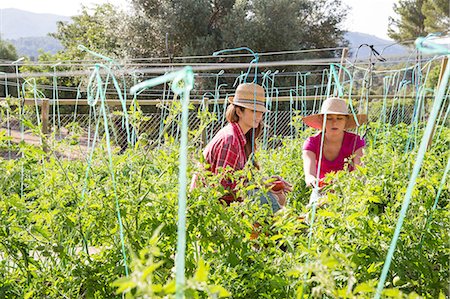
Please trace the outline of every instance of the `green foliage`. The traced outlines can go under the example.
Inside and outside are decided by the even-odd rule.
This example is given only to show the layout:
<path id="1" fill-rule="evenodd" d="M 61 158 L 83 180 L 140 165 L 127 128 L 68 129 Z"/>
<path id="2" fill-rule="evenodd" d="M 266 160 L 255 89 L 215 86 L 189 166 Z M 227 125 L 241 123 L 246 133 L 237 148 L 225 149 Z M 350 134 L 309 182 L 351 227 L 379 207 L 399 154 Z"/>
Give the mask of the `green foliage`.
<path id="1" fill-rule="evenodd" d="M 58 22 L 58 32 L 49 35 L 59 40 L 64 49 L 54 54 L 47 52 L 39 51 L 39 55 L 37 59 L 38 64 L 33 64 L 29 61 L 19 68 L 21 72 L 33 72 L 50 74 L 54 72 L 53 64 L 62 63 L 56 67 L 56 72 L 67 72 L 69 73 L 84 70 L 84 66 L 76 62 L 81 60 L 92 59 L 87 52 L 82 51 L 77 47 L 81 44 L 94 51 L 113 58 L 119 57 L 123 58 L 125 54 L 122 47 L 125 46 L 126 40 L 121 40 L 115 33 L 121 31 L 120 26 L 126 23 L 123 13 L 110 4 L 98 5 L 91 9 L 83 7 L 80 15 L 72 17 L 72 22 Z M 60 98 L 75 98 L 77 93 L 74 89 L 78 87 L 80 83 L 87 85 L 87 82 L 83 82 L 82 76 L 62 76 L 58 78 L 56 83 L 60 86 L 59 95 Z M 53 77 L 43 77 L 36 78 L 37 85 L 49 86 L 53 86 Z M 47 87 L 44 92 L 45 96 L 48 98 L 53 98 L 53 91 L 51 87 Z M 64 90 L 64 87 L 71 87 L 71 90 Z"/>
<path id="2" fill-rule="evenodd" d="M 422 9 L 423 14 L 426 16 L 424 23 L 426 32 L 439 32 L 445 34 L 449 33 L 450 23 L 450 14 L 449 1 L 445 0 L 428 0 L 424 2 Z"/>
<path id="3" fill-rule="evenodd" d="M 131 12 L 122 11 L 110 4 L 98 5 L 91 9 L 84 7 L 79 15 L 72 17 L 72 22 L 59 22 L 57 32 L 50 35 L 58 40 L 65 49 L 54 55 L 42 54 L 38 61 L 53 64 L 59 61 L 64 62 L 64 66 L 58 67 L 59 71 L 84 70 L 76 61 L 93 59 L 89 54 L 78 49 L 78 45 L 82 44 L 93 51 L 120 61 L 132 58 L 167 57 L 171 59 L 176 56 L 209 55 L 220 49 L 246 46 L 258 52 L 329 48 L 345 46 L 344 31 L 339 28 L 347 13 L 341 1 L 321 0 L 297 0 L 293 1 L 267 0 L 254 1 L 246 0 L 165 0 L 161 1 L 149 0 L 133 0 Z M 323 58 L 335 57 L 338 52 L 332 50 L 270 57 L 264 56 L 264 60 Z M 63 85 L 75 87 L 81 79 L 63 79 Z M 228 61 L 249 62 L 248 57 L 236 57 Z M 33 71 L 47 72 L 48 67 L 32 66 Z M 206 83 L 199 83 L 199 90 L 211 88 Z M 294 71 L 293 67 L 285 67 L 284 71 Z M 67 94 L 68 98 L 75 98 L 74 93 Z M 295 80 L 295 78 L 286 78 L 281 80 Z M 324 67 L 316 65 L 317 70 Z"/>
<path id="4" fill-rule="evenodd" d="M 55 71 L 52 66 L 59 62 L 69 59 L 68 54 L 64 52 L 59 52 L 55 54 L 40 51 L 40 54 L 37 60 L 38 64 L 33 64 L 27 57 L 24 63 L 20 68 L 20 72 L 41 73 L 51 74 Z M 61 90 L 65 87 L 72 87 L 80 85 L 81 78 L 76 76 L 69 77 L 58 77 L 56 82 L 59 87 L 59 98 L 75 98 L 76 92 Z M 33 77 L 36 81 L 36 83 L 47 99 L 48 98 L 53 98 L 53 77 L 45 76 L 40 77 Z M 67 72 L 79 70 L 79 66 L 73 66 L 70 64 L 65 64 L 56 66 L 56 72 Z M 48 86 L 45 88 L 40 86 Z"/>
<path id="5" fill-rule="evenodd" d="M 424 23 L 425 17 L 422 11 L 422 7 L 425 0 L 401 0 L 397 3 L 394 3 L 393 11 L 401 18 L 397 19 L 390 17 L 389 18 L 388 36 L 397 41 L 413 40 L 420 36 L 427 36 Z"/>
<path id="6" fill-rule="evenodd" d="M 4 60 L 8 60 L 13 61 L 17 59 L 17 53 L 15 48 L 12 44 L 0 39 L 0 59 Z"/>
<path id="7" fill-rule="evenodd" d="M 155 260 L 161 256 L 161 252 L 158 247 L 159 238 L 158 234 L 163 226 L 159 226 L 149 242 L 149 247 L 140 250 L 139 256 L 133 255 L 131 268 L 134 270 L 129 277 L 124 277 L 113 282 L 112 285 L 118 287 L 117 294 L 125 293 L 127 298 L 173 298 L 176 290 L 175 280 L 169 280 L 165 285 L 161 284 L 161 276 L 158 269 L 164 265 L 164 260 L 157 261 Z M 187 297 L 192 298 L 199 298 L 200 295 L 206 293 L 211 298 L 221 298 L 228 297 L 231 295 L 221 286 L 207 284 L 210 266 L 204 262 L 201 258 L 198 261 L 198 267 L 193 277 L 187 280 L 184 290 Z"/>
<path id="8" fill-rule="evenodd" d="M 199 55 L 210 54 L 216 50 L 241 46 L 246 46 L 258 51 L 278 51 L 290 49 L 331 47 L 340 45 L 343 39 L 343 32 L 339 29 L 339 25 L 345 14 L 340 1 L 312 1 L 306 0 L 282 1 L 266 0 L 262 1 L 234 0 L 205 0 L 199 1 L 185 0 L 181 1 L 167 0 L 162 1 L 146 0 L 132 0 L 136 17 L 131 24 L 132 30 L 141 34 L 133 36 L 130 43 L 138 45 L 137 51 L 133 56 Z"/>
<path id="9" fill-rule="evenodd" d="M 0 38 L 0 61 L 3 61 L 8 64 L 9 63 L 16 60 L 18 58 L 16 49 L 15 48 L 11 43 L 5 41 Z M 6 97 L 5 81 L 3 79 L 3 74 L 0 73 L 0 96 L 4 96 Z M 9 73 L 9 72 L 13 72 L 15 71 L 14 67 L 10 66 L 0 66 L 0 72 Z M 9 88 L 8 93 L 8 94 L 12 94 L 16 95 L 16 90 L 10 90 L 13 88 Z"/>
<path id="10" fill-rule="evenodd" d="M 392 17 L 389 18 L 388 36 L 395 40 L 400 41 L 413 40 L 420 36 L 425 36 L 429 33 L 434 33 L 439 32 L 445 34 L 448 32 L 450 26 L 449 3 L 447 0 L 401 0 L 397 3 L 394 3 L 393 11 L 398 15 L 399 19 Z"/>
<path id="11" fill-rule="evenodd" d="M 329 177 L 334 183 L 328 187 L 327 204 L 317 211 L 310 248 L 308 244 L 310 218 L 305 207 L 312 191 L 304 185 L 301 156 L 304 137 L 312 132 L 306 132 L 297 139 L 284 141 L 282 146 L 274 150 L 260 150 L 257 158 L 262 166 L 261 173 L 247 168 L 235 175 L 235 179 L 247 176 L 250 184 L 245 186 L 240 183 L 244 202 L 224 206 L 218 200 L 225 190 L 216 184 L 220 177 L 199 170 L 193 158 L 189 160 L 189 173 L 198 172 L 202 183 L 189 194 L 187 204 L 186 297 L 200 298 L 229 295 L 233 298 L 301 298 L 301 294 L 314 298 L 372 298 L 395 226 L 416 155 L 415 150 L 403 153 L 409 137 L 409 128 L 405 126 L 382 128 L 374 144 L 374 130 L 369 132 L 367 153 L 364 158 L 364 166 L 350 173 L 340 172 Z M 15 160 L 0 159 L 0 223 L 0 297 L 5 298 L 29 297 L 46 298 L 120 298 L 123 291 L 129 297 L 172 297 L 174 293 L 174 261 L 177 234 L 178 144 L 168 138 L 159 148 L 149 148 L 141 141 L 123 154 L 113 156 L 113 167 L 124 230 L 130 275 L 125 278 L 114 192 L 104 141 L 95 150 L 87 179 L 85 161 L 60 159 L 49 141 L 49 154 L 43 153 L 42 148 L 21 143 L 18 147 L 25 157 Z M 449 129 L 444 127 L 441 137 L 426 154 L 423 166 L 401 234 L 386 285 L 384 296 L 402 298 L 436 298 L 449 295 L 447 286 L 449 261 L 448 243 L 450 183 L 446 183 L 436 210 L 430 213 L 449 153 Z M 265 191 L 260 181 L 271 174 L 280 175 L 295 185 L 288 198 L 288 207 L 274 215 L 268 207 L 258 205 L 259 194 Z M 247 190 L 261 188 L 254 196 L 247 196 Z M 429 230 L 424 231 L 425 221 L 431 215 Z M 0 135 L 0 144 L 7 145 L 6 135 Z M 190 148 L 192 156 L 197 157 L 194 148 Z"/>
<path id="12" fill-rule="evenodd" d="M 83 6 L 81 14 L 73 17 L 71 22 L 59 22 L 57 32 L 49 35 L 59 40 L 65 49 L 64 51 L 67 60 L 81 59 L 85 58 L 87 54 L 81 51 L 77 48 L 80 43 L 89 49 L 107 56 L 116 57 L 123 57 L 122 47 L 127 41 L 120 41 L 118 37 L 114 34 L 122 29 L 120 27 L 126 21 L 123 17 L 122 13 L 109 3 L 102 5 L 97 5 L 92 9 Z"/>
<path id="13" fill-rule="evenodd" d="M 232 47 L 236 45 L 246 45 L 257 51 L 277 51 L 289 49 L 305 49 L 331 47 L 341 45 L 343 31 L 339 30 L 339 25 L 345 15 L 341 1 L 283 1 L 268 0 L 264 1 L 236 1 L 236 13 L 230 16 L 231 20 L 225 25 L 226 47 Z"/>

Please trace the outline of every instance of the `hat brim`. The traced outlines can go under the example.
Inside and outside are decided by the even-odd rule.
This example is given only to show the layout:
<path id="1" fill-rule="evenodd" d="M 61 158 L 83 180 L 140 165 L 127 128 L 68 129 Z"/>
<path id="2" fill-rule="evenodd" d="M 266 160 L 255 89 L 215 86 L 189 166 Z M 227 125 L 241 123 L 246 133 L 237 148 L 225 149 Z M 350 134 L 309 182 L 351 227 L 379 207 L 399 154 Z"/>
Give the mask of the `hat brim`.
<path id="1" fill-rule="evenodd" d="M 257 102 L 251 103 L 243 103 L 234 100 L 235 98 L 234 96 L 230 96 L 228 99 L 229 103 L 234 105 L 237 106 L 246 108 L 252 110 L 265 113 L 270 112 L 265 106 Z"/>
<path id="2" fill-rule="evenodd" d="M 322 114 L 314 114 L 312 115 L 306 116 L 302 118 L 303 122 L 310 127 L 320 130 L 322 129 L 323 123 Z M 340 113 L 328 113 L 331 114 L 348 115 L 349 117 L 347 121 L 345 129 L 349 129 L 356 128 L 357 126 L 355 119 L 352 114 Z M 357 114 L 356 117 L 358 121 L 359 126 L 360 125 L 367 122 L 367 115 L 365 114 Z"/>

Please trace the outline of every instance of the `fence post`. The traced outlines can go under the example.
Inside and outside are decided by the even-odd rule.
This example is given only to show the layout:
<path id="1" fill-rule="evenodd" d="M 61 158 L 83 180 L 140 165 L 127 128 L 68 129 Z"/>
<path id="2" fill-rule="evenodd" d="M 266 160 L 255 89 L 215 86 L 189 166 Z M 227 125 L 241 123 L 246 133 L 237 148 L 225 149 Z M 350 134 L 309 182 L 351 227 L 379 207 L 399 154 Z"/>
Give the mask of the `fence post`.
<path id="1" fill-rule="evenodd" d="M 334 88 L 332 95 L 335 96 L 339 96 L 339 89 L 338 85 L 343 85 L 340 83 L 342 83 L 344 75 L 344 71 L 343 68 L 345 65 L 346 58 L 348 57 L 348 48 L 343 48 L 342 50 L 341 59 L 339 64 L 339 68 L 337 81 L 336 83 L 335 81 Z M 330 79 L 334 78 L 333 77 L 331 73 L 330 74 Z M 330 93 L 331 91 L 331 85 L 330 87 Z"/>
<path id="2" fill-rule="evenodd" d="M 41 104 L 41 124 L 42 126 L 41 131 L 43 135 L 47 135 L 49 130 L 48 131 L 49 119 L 49 100 L 45 98 L 43 98 Z M 48 150 L 48 146 L 47 148 L 46 143 L 43 143 L 43 149 L 46 153 Z M 41 137 L 41 141 L 42 143 L 42 139 Z"/>
<path id="3" fill-rule="evenodd" d="M 437 93 L 437 91 L 439 88 L 441 84 L 443 76 L 447 66 L 448 60 L 448 56 L 445 56 L 442 58 L 440 71 L 437 84 L 435 89 Z M 440 122 L 439 121 L 439 119 L 434 123 L 430 138 L 428 142 L 428 147 L 426 148 L 430 149 L 432 144 L 432 142 L 436 127 L 436 123 Z M 427 100 L 425 99 L 424 99 L 425 101 Z"/>
<path id="4" fill-rule="evenodd" d="M 42 132 L 44 135 L 48 134 L 49 116 L 49 100 L 47 99 L 42 99 L 41 110 L 42 131 Z"/>
<path id="5" fill-rule="evenodd" d="M 345 66 L 345 62 L 348 56 L 349 49 L 347 48 L 343 48 L 340 63 L 341 67 L 339 69 L 338 75 L 339 83 L 341 83 L 343 81 L 344 73 L 343 69 L 341 68 Z"/>

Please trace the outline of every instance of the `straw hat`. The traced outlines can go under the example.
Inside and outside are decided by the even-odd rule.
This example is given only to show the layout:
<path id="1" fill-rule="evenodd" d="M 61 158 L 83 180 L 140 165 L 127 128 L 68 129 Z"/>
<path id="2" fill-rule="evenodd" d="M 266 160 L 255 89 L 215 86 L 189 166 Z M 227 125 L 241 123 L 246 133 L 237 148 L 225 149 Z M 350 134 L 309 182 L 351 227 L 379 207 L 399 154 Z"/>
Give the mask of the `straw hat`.
<path id="1" fill-rule="evenodd" d="M 229 97 L 229 102 L 234 105 L 262 112 L 268 112 L 265 106 L 265 91 L 263 87 L 257 84 L 253 83 L 243 83 L 238 86 L 235 92 L 235 96 Z"/>
<path id="2" fill-rule="evenodd" d="M 302 118 L 303 122 L 307 125 L 314 128 L 321 130 L 322 129 L 323 121 L 322 115 L 329 114 L 348 115 L 347 121 L 345 129 L 350 129 L 356 127 L 356 123 L 352 113 L 349 113 L 347 107 L 345 100 L 338 98 L 327 98 L 323 103 L 321 108 L 321 112 L 317 114 L 310 115 Z M 357 114 L 356 117 L 360 126 L 363 123 L 367 122 L 367 114 Z"/>

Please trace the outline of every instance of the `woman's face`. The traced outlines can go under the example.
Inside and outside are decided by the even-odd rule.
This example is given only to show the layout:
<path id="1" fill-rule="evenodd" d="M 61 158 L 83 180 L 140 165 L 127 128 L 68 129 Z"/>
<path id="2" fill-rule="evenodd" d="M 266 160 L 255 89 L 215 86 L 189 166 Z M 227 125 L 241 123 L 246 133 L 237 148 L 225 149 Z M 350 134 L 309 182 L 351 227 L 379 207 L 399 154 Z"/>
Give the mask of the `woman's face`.
<path id="1" fill-rule="evenodd" d="M 237 113 L 239 117 L 239 123 L 245 127 L 242 129 L 250 129 L 254 128 L 256 129 L 258 127 L 262 120 L 263 114 L 263 112 L 255 111 L 250 109 L 244 108 L 244 111 L 239 108 L 236 109 Z"/>
<path id="2" fill-rule="evenodd" d="M 326 121 L 326 127 L 325 131 L 327 134 L 331 134 L 342 133 L 346 127 L 347 121 L 348 116 L 346 115 L 329 114 L 325 116 L 327 117 Z"/>

